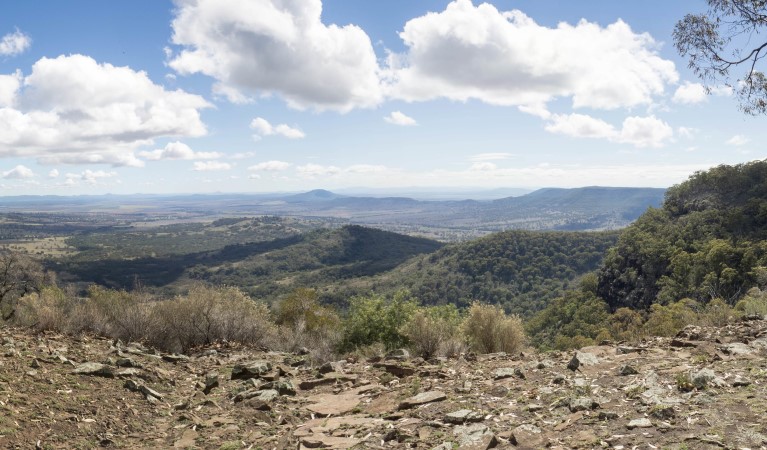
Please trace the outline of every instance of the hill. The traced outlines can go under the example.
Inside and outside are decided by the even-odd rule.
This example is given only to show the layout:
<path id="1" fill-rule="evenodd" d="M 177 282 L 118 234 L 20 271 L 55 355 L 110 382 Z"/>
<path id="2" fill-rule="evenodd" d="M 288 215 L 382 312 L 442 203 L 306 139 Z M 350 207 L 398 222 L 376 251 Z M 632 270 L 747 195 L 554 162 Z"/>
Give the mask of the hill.
<path id="1" fill-rule="evenodd" d="M 649 210 L 624 231 L 615 248 L 610 250 L 600 271 L 597 293 L 613 310 L 625 306 L 638 309 L 648 309 L 654 303 L 666 304 L 685 298 L 690 298 L 704 304 L 717 297 L 732 305 L 753 286 L 763 287 L 767 280 L 767 192 L 767 161 L 755 161 L 750 163 L 731 166 L 721 166 L 692 175 L 687 181 L 668 189 L 663 207 Z"/>
<path id="2" fill-rule="evenodd" d="M 420 256 L 375 279 L 372 284 L 378 290 L 389 291 L 404 287 L 425 304 L 437 305 L 449 303 L 464 307 L 474 300 L 503 305 L 507 311 L 524 315 L 529 315 L 545 307 L 550 300 L 560 295 L 583 275 L 598 268 L 607 249 L 616 243 L 618 232 L 552 232 L 506 231 L 464 243 L 449 245 L 429 255 Z"/>

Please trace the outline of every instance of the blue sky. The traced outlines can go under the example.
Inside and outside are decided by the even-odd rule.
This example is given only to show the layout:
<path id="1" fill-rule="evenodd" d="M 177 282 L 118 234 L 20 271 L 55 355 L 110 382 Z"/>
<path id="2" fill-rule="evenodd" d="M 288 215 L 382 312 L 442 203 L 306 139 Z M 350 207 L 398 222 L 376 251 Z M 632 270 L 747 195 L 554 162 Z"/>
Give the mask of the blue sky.
<path id="1" fill-rule="evenodd" d="M 726 87 L 716 87 L 708 97 L 672 46 L 673 25 L 686 13 L 705 11 L 705 1 L 595 1 L 345 0 L 140 0 L 99 2 L 42 0 L 33 2 L 5 2 L 0 8 L 0 195 L 294 191 L 321 188 L 478 188 L 606 185 L 665 187 L 682 181 L 695 170 L 764 158 L 765 118 L 744 116 Z"/>

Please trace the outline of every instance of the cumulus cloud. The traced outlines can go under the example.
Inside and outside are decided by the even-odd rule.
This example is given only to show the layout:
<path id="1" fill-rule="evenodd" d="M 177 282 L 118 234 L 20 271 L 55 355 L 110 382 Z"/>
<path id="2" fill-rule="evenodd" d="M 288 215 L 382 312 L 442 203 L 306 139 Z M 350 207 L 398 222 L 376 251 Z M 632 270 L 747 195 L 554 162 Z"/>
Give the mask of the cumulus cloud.
<path id="1" fill-rule="evenodd" d="M 2 172 L 2 178 L 7 179 L 27 179 L 34 178 L 34 172 L 30 169 L 22 165 L 17 165 L 16 167 L 8 171 Z"/>
<path id="2" fill-rule="evenodd" d="M 15 73 L 8 75 L 4 75 L 0 74 L 0 108 L 12 107 L 15 105 L 17 96 L 16 95 L 17 91 L 20 89 L 23 78 L 21 72 L 17 70 Z"/>
<path id="3" fill-rule="evenodd" d="M 591 138 L 606 139 L 613 142 L 630 144 L 636 147 L 661 147 L 673 137 L 673 129 L 665 122 L 653 116 L 641 117 L 632 116 L 627 118 L 623 121 L 621 129 L 617 129 L 612 125 L 602 120 L 587 115 L 577 114 L 569 114 L 567 115 L 553 115 L 551 121 L 546 125 L 545 129 L 550 132 L 580 138 Z"/>
<path id="4" fill-rule="evenodd" d="M 281 0 L 176 0 L 176 15 L 172 23 L 173 43 L 183 47 L 177 55 L 170 57 L 169 66 L 182 75 L 201 73 L 218 80 L 213 90 L 218 94 L 238 103 L 250 100 L 250 96 L 277 93 L 293 108 L 306 109 L 348 111 L 356 107 L 369 107 L 377 105 L 383 99 L 378 64 L 370 39 L 362 29 L 353 25 L 340 26 L 323 24 L 321 20 L 322 0 L 285 1 Z"/>
<path id="5" fill-rule="evenodd" d="M 55 178 L 59 177 L 60 172 L 56 169 L 51 169 L 53 170 L 49 171 L 48 176 L 50 178 Z"/>
<path id="6" fill-rule="evenodd" d="M 672 102 L 683 104 L 695 104 L 703 102 L 707 99 L 707 95 L 705 87 L 700 83 L 685 82 L 677 88 L 672 98 Z"/>
<path id="7" fill-rule="evenodd" d="M 83 182 L 90 185 L 95 185 L 99 183 L 99 180 L 116 177 L 117 173 L 113 171 L 109 171 L 109 172 L 101 170 L 94 171 L 90 170 L 86 170 L 80 173 L 69 173 L 65 174 L 65 180 L 64 184 L 67 186 L 75 186 Z"/>
<path id="8" fill-rule="evenodd" d="M 734 136 L 733 136 L 725 142 L 726 145 L 735 146 L 743 146 L 749 143 L 750 139 L 743 135 L 736 135 Z"/>
<path id="9" fill-rule="evenodd" d="M 35 157 L 42 163 L 93 163 L 135 166 L 144 165 L 133 153 L 137 147 L 151 144 L 155 138 L 174 136 L 202 136 L 207 131 L 200 117 L 200 110 L 212 106 L 201 97 L 179 90 L 169 91 L 151 81 L 146 73 L 105 63 L 101 64 L 88 56 L 70 55 L 53 58 L 42 58 L 33 65 L 31 73 L 8 94 L 8 88 L 0 88 L 6 108 L 0 108 L 0 157 L 18 156 Z M 0 85 L 9 83 L 7 77 Z M 25 89 L 18 89 L 22 83 Z"/>
<path id="10" fill-rule="evenodd" d="M 417 125 L 416 120 L 410 117 L 399 111 L 394 111 L 389 115 L 383 118 L 385 121 L 391 124 L 402 126 L 413 126 Z"/>
<path id="11" fill-rule="evenodd" d="M 277 135 L 285 137 L 289 139 L 301 139 L 305 137 L 305 134 L 299 129 L 290 127 L 286 124 L 281 124 L 274 126 L 265 119 L 260 117 L 257 117 L 251 121 L 250 128 L 253 129 L 259 133 L 258 137 L 263 136 L 268 136 Z"/>
<path id="12" fill-rule="evenodd" d="M 194 163 L 192 170 L 197 171 L 220 171 L 229 170 L 232 168 L 231 164 L 222 162 L 214 161 L 208 161 L 202 162 L 198 161 Z"/>
<path id="13" fill-rule="evenodd" d="M 605 27 L 583 20 L 575 25 L 561 23 L 553 28 L 540 25 L 519 10 L 503 12 L 486 2 L 475 7 L 470 0 L 454 0 L 440 13 L 430 13 L 407 22 L 400 36 L 408 48 L 407 53 L 390 57 L 390 73 L 393 96 L 411 101 L 444 98 L 463 101 L 477 99 L 491 104 L 524 106 L 543 115 L 542 105 L 557 97 L 570 97 L 575 108 L 585 107 L 607 109 L 651 104 L 654 96 L 662 94 L 666 84 L 678 82 L 678 75 L 674 63 L 659 56 L 656 49 L 658 45 L 649 34 L 634 32 L 629 25 L 620 20 Z"/>
<path id="14" fill-rule="evenodd" d="M 312 178 L 320 176 L 336 175 L 342 172 L 341 168 L 334 166 L 325 166 L 317 164 L 310 164 L 312 163 L 301 166 L 297 166 L 296 170 L 299 175 L 303 177 Z"/>
<path id="15" fill-rule="evenodd" d="M 0 56 L 15 56 L 20 54 L 27 50 L 31 45 L 31 38 L 17 29 L 15 32 L 4 35 L 0 40 Z"/>
<path id="16" fill-rule="evenodd" d="M 259 163 L 249 167 L 248 168 L 249 171 L 257 172 L 261 171 L 274 172 L 283 171 L 289 168 L 291 165 L 290 163 L 282 161 L 273 160 Z"/>
<path id="17" fill-rule="evenodd" d="M 186 144 L 177 141 L 168 143 L 164 148 L 151 151 L 147 151 L 139 152 L 139 156 L 153 161 L 160 160 L 200 160 L 217 159 L 223 156 L 222 154 L 217 152 L 195 152 Z"/>

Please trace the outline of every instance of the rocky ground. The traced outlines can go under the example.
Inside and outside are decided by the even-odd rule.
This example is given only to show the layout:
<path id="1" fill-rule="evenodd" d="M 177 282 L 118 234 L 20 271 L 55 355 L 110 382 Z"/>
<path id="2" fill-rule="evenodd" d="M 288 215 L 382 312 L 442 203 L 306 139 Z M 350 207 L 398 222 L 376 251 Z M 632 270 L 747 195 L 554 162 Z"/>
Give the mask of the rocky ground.
<path id="1" fill-rule="evenodd" d="M 694 449 L 719 448 L 767 448 L 767 321 L 746 320 L 720 328 L 689 327 L 673 339 L 657 338 L 630 345 L 617 343 L 585 348 L 573 353 L 465 355 L 457 359 L 425 361 L 396 352 L 385 360 L 346 360 L 313 367 L 303 355 L 261 352 L 223 345 L 207 348 L 189 356 L 159 354 L 136 344 L 127 345 L 93 337 L 73 338 L 57 334 L 35 335 L 20 329 L 0 328 L 0 448 L 199 448 L 203 449 L 404 448 L 441 449 L 535 448 Z"/>

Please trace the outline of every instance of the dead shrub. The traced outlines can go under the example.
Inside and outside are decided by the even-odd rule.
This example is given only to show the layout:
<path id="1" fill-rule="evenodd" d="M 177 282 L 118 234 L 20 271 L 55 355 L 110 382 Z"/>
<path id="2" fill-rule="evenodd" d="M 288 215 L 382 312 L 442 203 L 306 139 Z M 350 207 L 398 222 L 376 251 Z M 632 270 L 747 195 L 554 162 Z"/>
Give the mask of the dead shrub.
<path id="1" fill-rule="evenodd" d="M 526 343 L 526 337 L 521 319 L 515 315 L 506 315 L 502 308 L 496 305 L 489 305 L 476 302 L 470 306 L 462 327 L 471 349 L 479 353 L 488 353 L 499 352 L 514 353 L 520 350 Z"/>
<path id="2" fill-rule="evenodd" d="M 192 287 L 186 296 L 179 296 L 174 299 L 156 303 L 152 309 L 154 328 L 147 336 L 152 345 L 170 351 L 186 351 L 194 347 L 213 343 L 217 341 L 234 341 L 254 345 L 262 345 L 274 331 L 266 305 L 252 300 L 238 289 L 231 287 L 210 287 L 202 285 L 197 285 Z"/>
<path id="3" fill-rule="evenodd" d="M 411 351 L 418 356 L 428 359 L 439 354 L 444 350 L 454 354 L 455 348 L 446 348 L 446 344 L 453 338 L 457 338 L 460 321 L 457 309 L 452 305 L 446 306 L 421 308 L 415 312 L 409 321 L 403 327 L 401 331 L 403 335 L 407 337 Z"/>
<path id="4" fill-rule="evenodd" d="M 18 300 L 14 321 L 16 325 L 32 328 L 39 331 L 55 331 L 62 332 L 66 330 L 70 315 L 77 302 L 58 287 L 46 287 L 41 289 L 39 293 L 28 294 Z"/>

